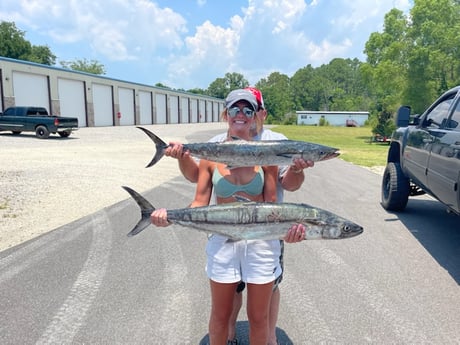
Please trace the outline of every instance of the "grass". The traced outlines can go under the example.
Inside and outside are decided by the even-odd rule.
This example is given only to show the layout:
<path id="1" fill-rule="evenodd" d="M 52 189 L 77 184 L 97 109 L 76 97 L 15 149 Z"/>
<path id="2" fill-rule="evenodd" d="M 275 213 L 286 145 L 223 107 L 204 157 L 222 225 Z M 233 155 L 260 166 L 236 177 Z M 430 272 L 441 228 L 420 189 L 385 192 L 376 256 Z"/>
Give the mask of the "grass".
<path id="1" fill-rule="evenodd" d="M 386 165 L 387 152 L 389 147 L 387 143 L 381 143 L 371 142 L 372 133 L 370 127 L 350 127 L 328 126 L 307 126 L 282 125 L 271 128 L 272 130 L 283 134 L 290 139 L 295 140 L 307 141 L 334 147 L 339 148 L 341 153 L 340 158 L 354 164 L 367 167 L 382 166 Z"/>

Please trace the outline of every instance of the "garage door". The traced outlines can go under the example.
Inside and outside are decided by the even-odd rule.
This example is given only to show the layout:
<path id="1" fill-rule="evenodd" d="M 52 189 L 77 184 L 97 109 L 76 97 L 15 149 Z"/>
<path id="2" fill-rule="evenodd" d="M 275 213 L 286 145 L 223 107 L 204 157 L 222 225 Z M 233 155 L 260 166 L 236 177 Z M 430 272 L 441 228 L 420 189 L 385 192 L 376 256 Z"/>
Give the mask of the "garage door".
<path id="1" fill-rule="evenodd" d="M 60 78 L 58 80 L 58 90 L 60 105 L 60 112 L 61 116 L 76 117 L 78 118 L 79 127 L 87 127 L 85 101 L 84 91 L 85 93 L 85 86 L 83 81 L 79 81 Z"/>
<path id="2" fill-rule="evenodd" d="M 156 123 L 159 124 L 165 124 L 166 122 L 166 117 L 167 113 L 166 108 L 166 95 L 164 94 L 156 94 L 155 101 L 156 99 Z"/>
<path id="3" fill-rule="evenodd" d="M 170 119 L 169 123 L 174 123 L 174 124 L 179 122 L 179 100 L 178 96 L 171 96 L 169 97 Z"/>
<path id="4" fill-rule="evenodd" d="M 152 96 L 151 92 L 141 91 L 139 91 L 139 104 L 140 120 L 140 124 L 152 124 Z"/>
<path id="5" fill-rule="evenodd" d="M 15 106 L 38 106 L 46 108 L 50 114 L 48 80 L 46 76 L 44 76 L 35 74 L 13 71 L 13 91 L 15 99 Z"/>
<path id="6" fill-rule="evenodd" d="M 93 95 L 94 115 L 94 120 L 95 126 L 114 126 L 113 116 L 112 87 L 110 86 L 98 84 L 93 84 L 92 91 Z"/>
<path id="7" fill-rule="evenodd" d="M 181 97 L 181 111 L 180 122 L 183 123 L 188 123 L 189 121 L 189 98 L 187 97 Z"/>
<path id="8" fill-rule="evenodd" d="M 135 116 L 134 89 L 120 88 L 118 90 L 119 102 L 120 116 L 121 114 L 120 121 L 120 125 L 135 125 Z"/>
<path id="9" fill-rule="evenodd" d="M 191 119 L 191 123 L 197 123 L 198 121 L 198 100 L 196 99 L 191 99 L 190 102 Z"/>

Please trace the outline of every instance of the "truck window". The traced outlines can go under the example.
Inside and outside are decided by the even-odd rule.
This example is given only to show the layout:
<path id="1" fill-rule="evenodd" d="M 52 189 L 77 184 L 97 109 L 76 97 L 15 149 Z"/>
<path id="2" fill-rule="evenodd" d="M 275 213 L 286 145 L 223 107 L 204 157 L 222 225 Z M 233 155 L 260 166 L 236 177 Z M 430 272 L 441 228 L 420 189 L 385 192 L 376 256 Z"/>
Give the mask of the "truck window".
<path id="1" fill-rule="evenodd" d="M 459 129 L 460 131 L 460 101 L 458 101 L 456 105 L 456 107 L 452 115 L 451 119 L 447 122 L 447 126 L 445 127 L 452 129 Z"/>
<path id="2" fill-rule="evenodd" d="M 448 116 L 448 112 L 454 98 L 455 94 L 452 94 L 449 98 L 442 101 L 432 109 L 426 118 L 425 123 L 426 127 L 438 128 L 447 121 Z"/>
<path id="3" fill-rule="evenodd" d="M 34 108 L 32 108 L 27 110 L 27 115 L 32 116 L 46 116 L 48 115 L 46 110 L 44 109 Z"/>

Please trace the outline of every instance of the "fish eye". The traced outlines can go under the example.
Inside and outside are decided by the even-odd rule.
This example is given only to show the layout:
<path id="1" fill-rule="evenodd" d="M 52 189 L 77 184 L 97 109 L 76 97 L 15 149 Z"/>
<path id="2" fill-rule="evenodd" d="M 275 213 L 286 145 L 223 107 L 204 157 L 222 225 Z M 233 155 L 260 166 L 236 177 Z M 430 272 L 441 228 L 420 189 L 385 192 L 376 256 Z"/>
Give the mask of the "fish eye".
<path id="1" fill-rule="evenodd" d="M 351 231 L 351 227 L 347 225 L 344 225 L 342 228 L 342 229 L 344 232 L 348 232 Z"/>

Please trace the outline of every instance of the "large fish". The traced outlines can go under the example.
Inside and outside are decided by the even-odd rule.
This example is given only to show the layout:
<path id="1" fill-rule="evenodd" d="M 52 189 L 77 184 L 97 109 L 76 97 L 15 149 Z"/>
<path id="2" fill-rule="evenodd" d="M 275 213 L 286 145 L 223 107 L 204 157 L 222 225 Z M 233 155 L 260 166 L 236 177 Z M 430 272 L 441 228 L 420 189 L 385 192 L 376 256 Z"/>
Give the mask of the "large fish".
<path id="1" fill-rule="evenodd" d="M 203 207 L 174 209 L 167 209 L 168 221 L 186 227 L 210 233 L 220 234 L 234 240 L 244 240 L 261 239 L 265 240 L 276 239 L 283 239 L 291 225 L 302 222 L 306 227 L 305 239 L 309 240 L 318 239 L 340 239 L 352 237 L 360 234 L 364 231 L 362 227 L 331 212 L 304 204 L 282 203 L 236 202 Z M 126 190 L 141 208 L 141 219 L 133 229 L 127 235 L 134 236 L 151 224 L 150 215 L 155 209 L 145 198 L 131 188 L 122 186 Z"/>
<path id="2" fill-rule="evenodd" d="M 203 143 L 199 143 L 183 144 L 184 150 L 188 150 L 193 156 L 212 161 L 227 164 L 229 168 L 260 165 L 262 166 L 275 165 L 282 166 L 292 164 L 293 159 L 300 158 L 317 162 L 337 157 L 339 154 L 338 149 L 318 144 L 308 142 L 288 140 L 250 141 L 239 139 L 223 142 L 213 143 L 209 142 Z M 169 145 L 153 133 L 145 128 L 137 127 L 148 135 L 156 145 L 156 152 L 152 160 L 146 167 L 150 167 L 157 163 L 164 155 L 165 150 Z"/>

